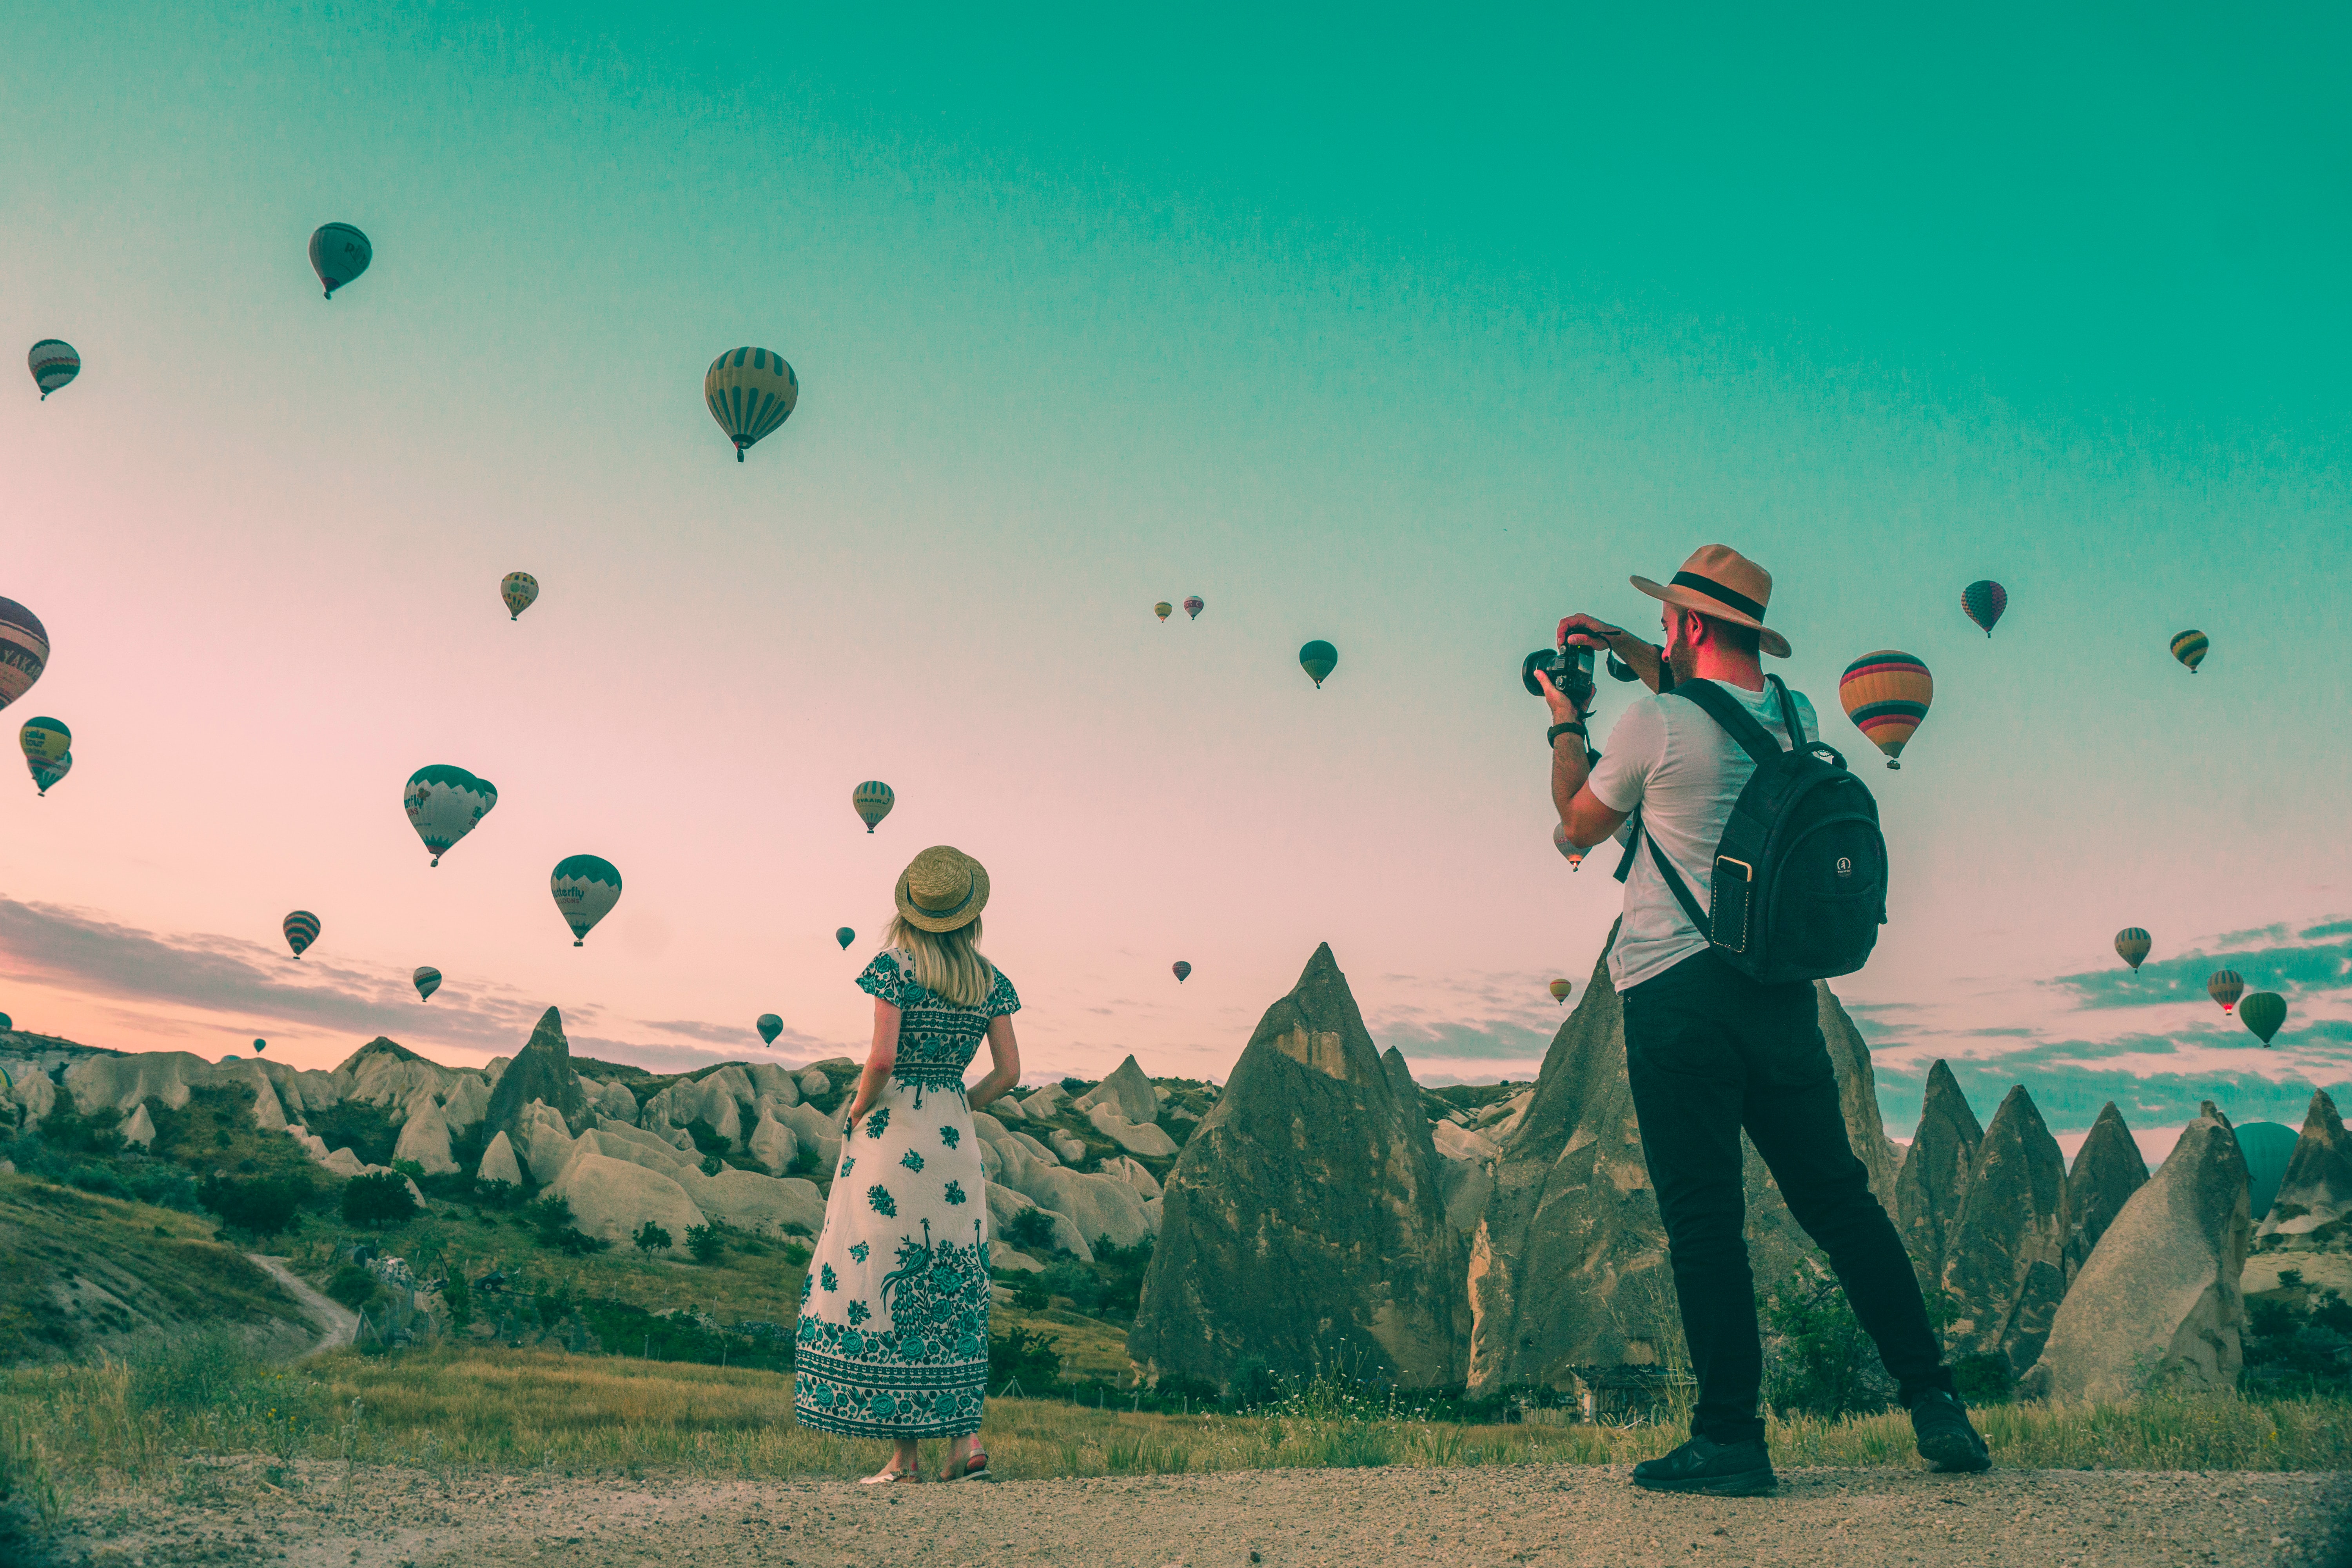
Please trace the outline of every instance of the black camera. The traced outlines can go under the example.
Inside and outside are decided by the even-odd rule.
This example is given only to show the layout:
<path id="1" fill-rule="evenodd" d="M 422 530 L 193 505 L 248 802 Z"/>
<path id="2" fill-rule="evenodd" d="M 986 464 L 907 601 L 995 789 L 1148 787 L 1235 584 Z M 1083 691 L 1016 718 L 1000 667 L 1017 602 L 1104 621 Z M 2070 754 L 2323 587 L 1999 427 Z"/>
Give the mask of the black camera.
<path id="1" fill-rule="evenodd" d="M 1574 646 L 1540 649 L 1529 654 L 1523 662 L 1522 679 L 1528 692 L 1541 697 L 1543 690 L 1536 677 L 1539 671 L 1549 678 L 1555 689 L 1571 700 L 1580 711 L 1589 708 L 1594 699 L 1594 650 L 1589 647 Z"/>

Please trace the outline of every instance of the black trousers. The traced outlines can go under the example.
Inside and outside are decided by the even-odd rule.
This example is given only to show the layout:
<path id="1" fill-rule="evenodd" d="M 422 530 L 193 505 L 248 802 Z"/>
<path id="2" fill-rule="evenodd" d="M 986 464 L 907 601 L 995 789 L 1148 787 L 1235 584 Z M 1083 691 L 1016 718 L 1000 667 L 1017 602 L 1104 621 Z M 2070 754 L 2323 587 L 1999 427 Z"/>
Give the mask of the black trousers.
<path id="1" fill-rule="evenodd" d="M 1693 1432 L 1723 1443 L 1760 1436 L 1761 1355 L 1754 1287 L 1744 1238 L 1743 1128 L 1770 1170 L 1793 1216 L 1827 1256 L 1863 1328 L 1871 1335 L 1906 1405 L 1931 1389 L 1952 1389 L 1906 1252 L 1850 1145 L 1810 982 L 1765 986 L 1740 974 L 1709 950 L 1627 990 L 1622 997 L 1629 1073 L 1647 1165 L 1665 1226 L 1685 1332 L 1699 1389 Z"/>

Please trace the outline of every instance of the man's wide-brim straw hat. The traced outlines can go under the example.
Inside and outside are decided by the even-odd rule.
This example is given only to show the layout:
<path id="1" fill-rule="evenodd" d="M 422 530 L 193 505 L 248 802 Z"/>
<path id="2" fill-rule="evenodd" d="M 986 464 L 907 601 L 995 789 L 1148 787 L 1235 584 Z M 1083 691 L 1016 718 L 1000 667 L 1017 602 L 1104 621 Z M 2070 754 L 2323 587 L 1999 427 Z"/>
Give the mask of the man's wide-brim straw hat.
<path id="1" fill-rule="evenodd" d="M 989 875 L 980 862 L 950 846 L 935 846 L 919 852 L 902 874 L 894 891 L 898 910 L 909 923 L 927 931 L 942 932 L 963 927 L 979 918 L 990 896 Z"/>
<path id="2" fill-rule="evenodd" d="M 1790 646 L 1783 636 L 1763 625 L 1771 588 L 1771 574 L 1728 546 L 1708 544 L 1693 552 L 1669 584 L 1663 585 L 1638 574 L 1630 579 L 1633 587 L 1664 602 L 1720 620 L 1759 630 L 1761 652 L 1779 658 L 1790 658 Z"/>

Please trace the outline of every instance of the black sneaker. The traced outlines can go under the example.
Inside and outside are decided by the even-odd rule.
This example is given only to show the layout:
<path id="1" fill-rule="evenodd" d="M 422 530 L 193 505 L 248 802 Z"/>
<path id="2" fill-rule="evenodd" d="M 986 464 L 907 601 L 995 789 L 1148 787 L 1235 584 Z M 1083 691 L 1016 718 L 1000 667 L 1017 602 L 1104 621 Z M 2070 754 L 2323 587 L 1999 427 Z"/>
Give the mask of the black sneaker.
<path id="1" fill-rule="evenodd" d="M 1750 1496 L 1771 1492 L 1778 1486 L 1764 1441 L 1755 1438 L 1723 1445 L 1703 1436 L 1695 1436 L 1664 1457 L 1637 1463 L 1633 1471 L 1633 1483 L 1646 1489 L 1725 1496 Z"/>
<path id="2" fill-rule="evenodd" d="M 1936 1389 L 1922 1396 L 1909 1408 L 1918 1451 L 1937 1472 L 1979 1472 L 1990 1468 L 1989 1447 L 1969 1421 L 1965 1405 L 1954 1394 Z"/>

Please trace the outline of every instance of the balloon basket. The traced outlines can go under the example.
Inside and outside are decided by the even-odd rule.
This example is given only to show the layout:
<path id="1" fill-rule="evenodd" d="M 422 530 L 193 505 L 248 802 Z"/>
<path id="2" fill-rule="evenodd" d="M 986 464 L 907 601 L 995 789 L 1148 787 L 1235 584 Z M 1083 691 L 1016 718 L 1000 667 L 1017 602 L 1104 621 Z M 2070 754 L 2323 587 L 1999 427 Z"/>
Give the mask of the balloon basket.
<path id="1" fill-rule="evenodd" d="M 574 944 L 575 948 L 584 947 L 584 939 L 576 938 Z"/>

